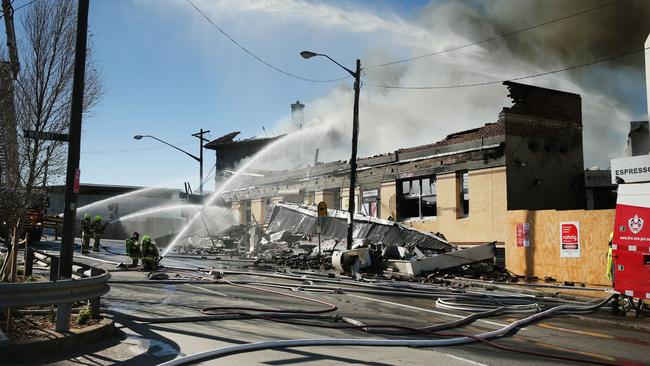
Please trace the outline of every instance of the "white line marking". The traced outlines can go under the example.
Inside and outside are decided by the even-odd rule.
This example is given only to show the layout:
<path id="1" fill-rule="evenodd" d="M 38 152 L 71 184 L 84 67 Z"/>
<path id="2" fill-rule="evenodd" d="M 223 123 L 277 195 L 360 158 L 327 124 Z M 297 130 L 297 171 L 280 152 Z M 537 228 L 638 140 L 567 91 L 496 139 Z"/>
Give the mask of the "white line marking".
<path id="1" fill-rule="evenodd" d="M 413 306 L 404 304 L 387 301 L 373 298 L 366 297 L 358 295 L 349 294 L 349 296 L 355 297 L 377 302 L 403 307 L 407 308 L 436 314 L 446 316 L 457 318 L 464 318 L 464 316 L 428 309 Z M 505 327 L 506 324 L 499 323 L 480 319 L 476 321 L 501 327 Z"/>
<path id="2" fill-rule="evenodd" d="M 190 284 L 186 284 L 187 286 L 195 288 L 208 292 L 216 294 L 224 297 L 228 297 L 229 296 L 225 294 L 220 292 L 208 289 L 198 286 Z"/>
<path id="3" fill-rule="evenodd" d="M 450 354 L 445 353 L 441 353 L 444 355 L 451 358 L 474 365 L 479 366 L 488 366 L 488 365 L 481 363 L 468 359 Z"/>
<path id="4" fill-rule="evenodd" d="M 102 259 L 88 256 L 77 254 L 73 255 L 76 257 L 88 259 L 100 262 L 111 264 L 118 264 L 121 262 L 116 262 Z"/>

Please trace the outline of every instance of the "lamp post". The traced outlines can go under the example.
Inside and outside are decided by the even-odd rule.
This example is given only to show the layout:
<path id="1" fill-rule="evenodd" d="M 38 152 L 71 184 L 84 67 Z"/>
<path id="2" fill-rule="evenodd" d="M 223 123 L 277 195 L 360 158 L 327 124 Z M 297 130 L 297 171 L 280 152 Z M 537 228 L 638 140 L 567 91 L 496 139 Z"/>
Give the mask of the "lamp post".
<path id="1" fill-rule="evenodd" d="M 359 125 L 359 102 L 360 86 L 361 64 L 359 59 L 356 60 L 356 71 L 352 71 L 325 54 L 317 53 L 309 51 L 303 51 L 299 53 L 303 58 L 308 59 L 317 56 L 325 57 L 346 71 L 355 78 L 354 87 L 355 96 L 354 97 L 353 118 L 352 137 L 352 145 L 350 163 L 350 175 L 349 198 L 348 210 L 349 214 L 347 240 L 347 250 L 351 249 L 353 238 L 353 221 L 355 210 L 355 192 L 356 180 L 357 158 L 357 152 Z"/>
<path id="2" fill-rule="evenodd" d="M 182 152 L 198 162 L 200 166 L 200 179 L 199 194 L 203 196 L 203 143 L 209 141 L 203 137 L 203 135 L 209 133 L 209 130 L 205 131 L 202 129 L 197 133 L 191 135 L 198 138 L 199 138 L 200 148 L 200 153 L 198 157 L 178 147 L 151 135 L 135 135 L 133 138 L 137 140 L 140 140 L 145 137 L 154 139 L 177 150 Z"/>

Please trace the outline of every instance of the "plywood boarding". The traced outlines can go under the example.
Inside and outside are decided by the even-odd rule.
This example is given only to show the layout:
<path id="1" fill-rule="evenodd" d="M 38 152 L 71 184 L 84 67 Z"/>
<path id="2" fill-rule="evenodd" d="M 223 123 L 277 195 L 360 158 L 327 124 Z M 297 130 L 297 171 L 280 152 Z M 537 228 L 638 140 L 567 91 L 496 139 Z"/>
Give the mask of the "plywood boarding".
<path id="1" fill-rule="evenodd" d="M 614 222 L 615 210 L 570 210 L 566 211 L 546 210 L 535 211 L 520 210 L 516 211 L 508 211 L 506 228 L 506 265 L 509 270 L 517 274 L 531 276 L 536 276 L 542 279 L 547 276 L 552 277 L 559 281 L 569 281 L 594 285 L 612 286 L 606 276 L 606 256 L 608 249 L 608 237 L 613 228 Z M 578 221 L 580 225 L 580 234 L 581 254 L 580 258 L 560 258 L 560 222 Z M 516 224 L 526 222 L 530 224 L 531 231 L 530 235 L 531 243 L 530 247 L 516 247 Z"/>
<path id="2" fill-rule="evenodd" d="M 469 172 L 469 215 L 465 218 L 458 218 L 458 197 L 460 197 L 459 187 L 455 173 L 437 175 L 438 216 L 434 218 L 418 219 L 410 220 L 404 223 L 410 225 L 419 230 L 442 233 L 452 243 L 475 243 L 496 241 L 505 242 L 505 226 L 507 209 L 506 192 L 506 173 L 504 167 L 477 170 Z"/>

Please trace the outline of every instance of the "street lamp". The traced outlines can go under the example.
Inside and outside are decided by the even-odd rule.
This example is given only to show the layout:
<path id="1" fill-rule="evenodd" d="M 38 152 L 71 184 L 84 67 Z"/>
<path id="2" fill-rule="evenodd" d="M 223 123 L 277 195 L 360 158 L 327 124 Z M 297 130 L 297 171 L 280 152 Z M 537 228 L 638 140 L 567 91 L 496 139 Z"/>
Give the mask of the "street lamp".
<path id="1" fill-rule="evenodd" d="M 182 152 L 197 161 L 200 165 L 200 179 L 199 194 L 203 196 L 203 143 L 209 141 L 202 136 L 208 133 L 211 131 L 205 131 L 202 129 L 197 133 L 191 135 L 198 138 L 199 138 L 200 148 L 200 153 L 198 157 L 180 148 L 158 138 L 154 136 L 150 135 L 136 135 L 132 138 L 139 140 L 146 137 L 151 138 Z"/>
<path id="2" fill-rule="evenodd" d="M 359 59 L 356 60 L 356 71 L 352 71 L 325 54 L 317 53 L 309 51 L 303 51 L 299 53 L 303 58 L 308 59 L 317 56 L 325 57 L 346 71 L 355 78 L 354 87 L 355 94 L 354 97 L 353 120 L 352 137 L 352 147 L 350 163 L 350 177 L 349 200 L 348 209 L 349 215 L 348 224 L 347 247 L 348 251 L 352 247 L 353 235 L 353 221 L 355 209 L 355 192 L 356 180 L 357 158 L 358 133 L 359 129 L 359 121 L 358 117 L 359 113 L 359 100 L 360 86 L 361 64 Z"/>

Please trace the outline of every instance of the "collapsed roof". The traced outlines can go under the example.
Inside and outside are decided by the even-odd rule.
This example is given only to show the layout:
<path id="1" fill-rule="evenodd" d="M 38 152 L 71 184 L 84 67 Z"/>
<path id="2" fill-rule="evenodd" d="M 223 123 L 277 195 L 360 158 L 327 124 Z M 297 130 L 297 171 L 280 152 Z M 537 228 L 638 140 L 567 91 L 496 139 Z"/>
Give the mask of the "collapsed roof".
<path id="1" fill-rule="evenodd" d="M 392 221 L 356 214 L 354 218 L 354 229 L 353 234 L 354 238 L 364 238 L 369 240 L 373 243 L 381 243 L 385 245 L 416 246 L 420 248 L 442 253 L 454 250 L 453 246 L 445 240 L 433 234 L 416 230 Z M 274 208 L 268 225 L 267 232 L 276 232 L 285 230 L 290 232 L 311 235 L 315 234 L 318 220 L 318 215 L 315 207 L 286 203 L 277 203 Z M 328 216 L 321 217 L 321 234 L 326 237 L 339 238 L 347 238 L 347 226 L 348 212 L 340 210 L 328 209 Z"/>

